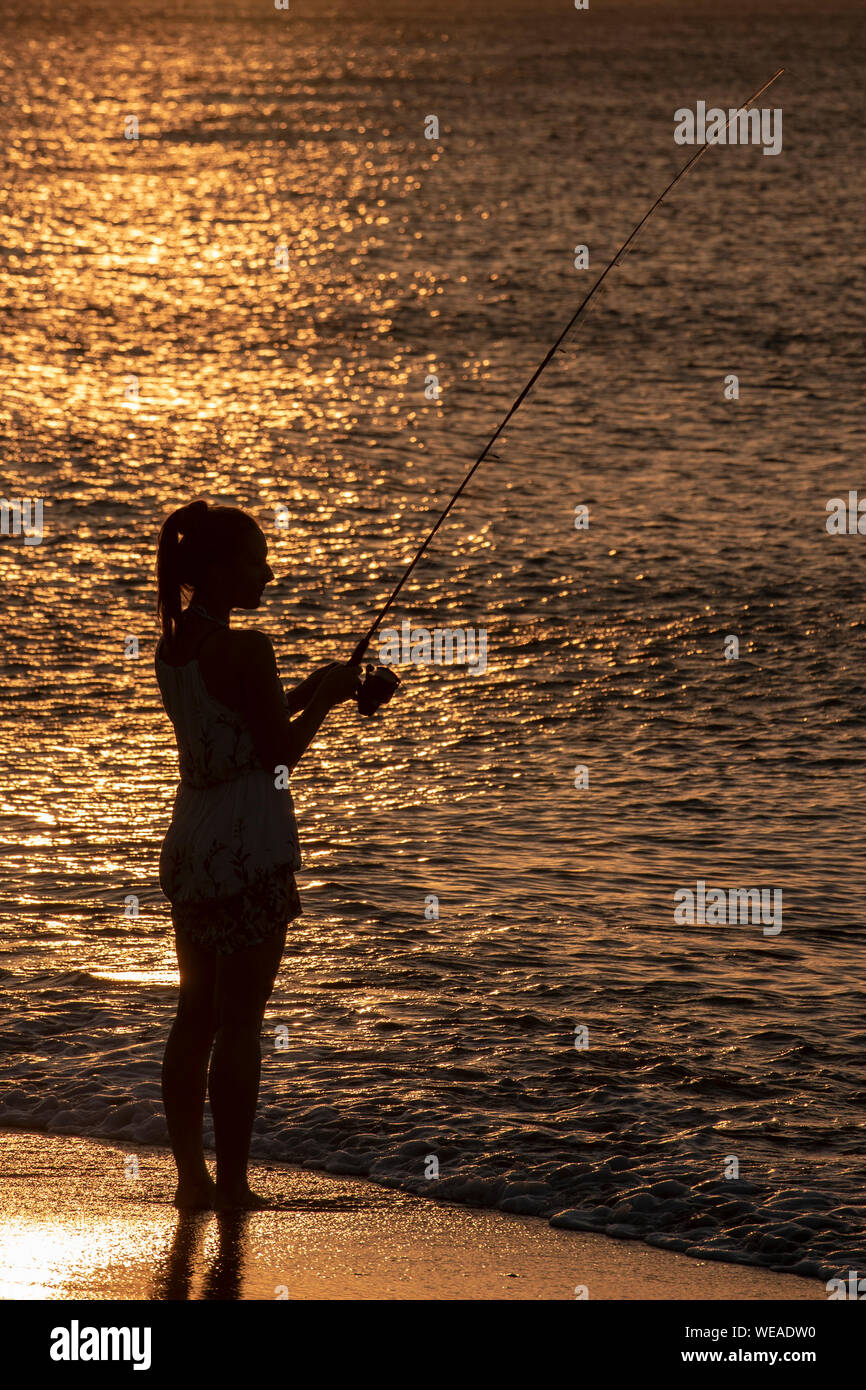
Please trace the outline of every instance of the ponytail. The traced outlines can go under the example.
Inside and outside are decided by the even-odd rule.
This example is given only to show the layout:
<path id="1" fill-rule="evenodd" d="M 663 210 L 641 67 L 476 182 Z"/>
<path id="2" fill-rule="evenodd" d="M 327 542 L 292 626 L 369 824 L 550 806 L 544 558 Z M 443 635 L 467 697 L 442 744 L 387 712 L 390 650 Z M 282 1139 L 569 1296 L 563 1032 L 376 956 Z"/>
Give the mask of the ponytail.
<path id="1" fill-rule="evenodd" d="M 238 542 L 248 528 L 259 529 L 251 516 L 238 508 L 220 506 L 212 507 L 203 499 L 198 499 L 174 511 L 164 522 L 159 533 L 156 568 L 157 584 L 157 613 L 161 626 L 163 639 L 169 642 L 174 635 L 183 609 L 183 598 L 190 595 L 203 578 L 210 563 L 231 562 Z"/>

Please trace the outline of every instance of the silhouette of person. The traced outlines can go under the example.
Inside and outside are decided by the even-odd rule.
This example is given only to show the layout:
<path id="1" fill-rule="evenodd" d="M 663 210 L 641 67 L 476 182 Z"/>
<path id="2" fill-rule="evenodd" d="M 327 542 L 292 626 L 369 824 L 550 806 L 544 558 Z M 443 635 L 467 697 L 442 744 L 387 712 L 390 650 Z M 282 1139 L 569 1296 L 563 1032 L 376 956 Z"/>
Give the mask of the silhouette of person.
<path id="1" fill-rule="evenodd" d="M 253 518 L 243 510 L 196 501 L 170 514 L 160 530 L 157 559 L 158 613 L 163 633 L 155 652 L 156 679 L 177 740 L 181 778 L 160 856 L 160 886 L 170 902 L 180 978 L 179 1001 L 162 1064 L 162 1091 L 168 1130 L 179 1176 L 173 1204 L 185 1209 L 231 1210 L 267 1206 L 248 1186 L 247 1167 L 261 1071 L 260 1029 L 286 941 L 287 926 L 302 910 L 294 875 L 301 863 L 297 827 L 288 778 L 332 708 L 354 696 L 361 683 L 360 667 L 333 662 L 316 670 L 290 692 L 282 690 L 272 644 L 264 633 L 230 627 L 232 609 L 257 609 L 273 573 L 267 561 L 267 541 Z M 206 1092 L 211 1104 L 216 1152 L 216 1184 L 209 1175 L 201 1142 Z"/>

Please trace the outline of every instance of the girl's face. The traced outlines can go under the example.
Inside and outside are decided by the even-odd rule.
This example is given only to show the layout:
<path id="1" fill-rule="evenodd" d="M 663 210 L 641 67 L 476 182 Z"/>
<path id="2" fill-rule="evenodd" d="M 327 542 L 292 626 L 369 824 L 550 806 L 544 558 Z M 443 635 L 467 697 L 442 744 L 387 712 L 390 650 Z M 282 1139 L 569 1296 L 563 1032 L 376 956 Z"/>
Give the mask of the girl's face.
<path id="1" fill-rule="evenodd" d="M 234 563 L 227 572 L 230 606 L 245 609 L 258 608 L 265 586 L 274 579 L 274 574 L 267 561 L 267 542 L 261 530 L 250 528 L 244 535 L 236 552 Z"/>

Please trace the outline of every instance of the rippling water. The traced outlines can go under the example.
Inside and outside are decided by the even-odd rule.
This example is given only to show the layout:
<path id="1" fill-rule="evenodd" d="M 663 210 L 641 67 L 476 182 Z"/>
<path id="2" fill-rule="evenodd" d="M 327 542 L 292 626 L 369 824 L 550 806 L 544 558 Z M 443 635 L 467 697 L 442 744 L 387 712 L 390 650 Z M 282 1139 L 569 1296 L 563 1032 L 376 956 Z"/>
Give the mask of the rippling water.
<path id="1" fill-rule="evenodd" d="M 43 543 L 3 539 L 2 969 L 0 1122 L 164 1142 L 157 1075 L 176 982 L 168 911 L 157 886 L 157 858 L 176 782 L 175 750 L 152 677 L 154 539 L 164 514 L 196 493 L 250 508 L 265 528 L 278 578 L 255 622 L 273 637 L 286 681 L 350 648 L 469 463 L 603 264 L 684 158 L 672 139 L 674 109 L 698 101 L 735 106 L 783 63 L 784 150 L 713 149 L 664 207 L 517 416 L 405 592 L 397 621 L 488 630 L 488 672 L 404 667 L 404 687 L 380 723 L 339 712 L 294 778 L 304 852 L 303 903 L 265 1026 L 288 1025 L 290 1049 L 267 1052 L 255 1152 L 668 1244 L 675 1248 L 817 1273 L 866 1261 L 863 1197 L 864 938 L 859 803 L 863 777 L 863 538 L 827 536 L 825 503 L 862 481 L 862 44 L 855 7 L 618 4 L 576 13 L 563 3 L 313 6 L 139 4 L 5 5 L 0 236 L 2 493 L 45 499 Z M 783 929 L 674 925 L 673 893 L 697 882 L 783 890 Z M 591 272 L 573 269 L 575 244 L 590 245 Z M 729 372 L 740 375 L 740 400 L 722 398 Z M 590 529 L 574 529 L 575 505 L 590 506 Z M 726 635 L 740 636 L 740 659 L 724 660 Z M 429 113 L 441 120 L 439 141 L 423 138 Z M 429 1153 L 439 1157 L 440 1182 L 424 1178 Z"/>

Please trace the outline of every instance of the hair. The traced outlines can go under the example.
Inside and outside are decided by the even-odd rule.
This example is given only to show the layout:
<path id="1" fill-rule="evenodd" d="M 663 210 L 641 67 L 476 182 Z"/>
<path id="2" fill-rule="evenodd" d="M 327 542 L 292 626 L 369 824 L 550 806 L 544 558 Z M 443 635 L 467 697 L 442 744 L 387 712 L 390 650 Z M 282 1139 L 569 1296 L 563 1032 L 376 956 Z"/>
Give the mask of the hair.
<path id="1" fill-rule="evenodd" d="M 225 506 L 209 506 L 204 499 L 198 499 L 173 512 L 163 523 L 159 535 L 156 567 L 157 583 L 157 612 L 164 639 L 168 641 L 175 635 L 177 624 L 183 610 L 182 603 L 203 580 L 211 564 L 231 564 L 243 539 L 254 530 L 260 529 L 252 516 L 240 508 Z"/>

